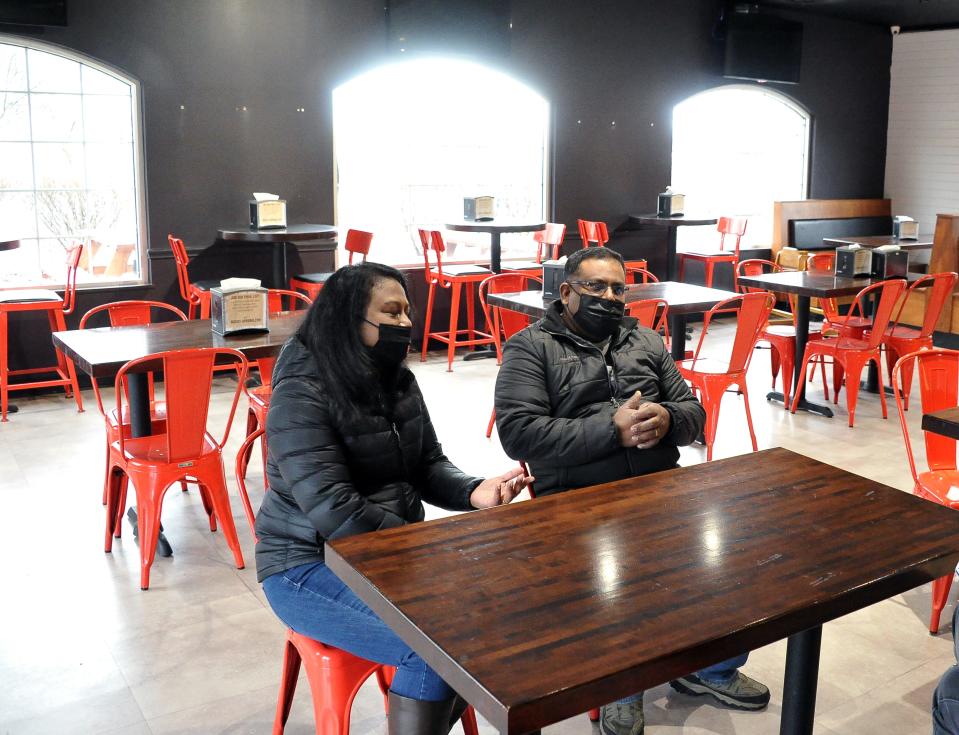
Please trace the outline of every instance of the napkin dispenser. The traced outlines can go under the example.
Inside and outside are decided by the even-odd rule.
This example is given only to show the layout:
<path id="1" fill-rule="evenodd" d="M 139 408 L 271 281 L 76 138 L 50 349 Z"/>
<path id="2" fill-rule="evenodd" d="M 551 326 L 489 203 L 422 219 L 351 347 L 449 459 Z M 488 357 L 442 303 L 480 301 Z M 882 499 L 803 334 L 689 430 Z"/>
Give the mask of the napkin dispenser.
<path id="1" fill-rule="evenodd" d="M 898 239 L 903 240 L 917 240 L 919 223 L 910 217 L 904 216 L 896 216 L 893 220 L 893 236 Z"/>
<path id="2" fill-rule="evenodd" d="M 671 190 L 671 187 L 667 187 L 666 191 L 658 195 L 657 215 L 660 217 L 667 217 L 680 216 L 684 214 L 685 198 L 683 194 L 676 193 Z"/>
<path id="3" fill-rule="evenodd" d="M 906 278 L 908 273 L 908 251 L 901 249 L 896 246 L 887 247 L 876 248 L 872 253 L 872 278 L 884 280 L 890 278 Z"/>
<path id="4" fill-rule="evenodd" d="M 231 278 L 223 280 L 219 287 L 210 288 L 212 328 L 215 333 L 224 336 L 241 333 L 268 332 L 268 290 L 260 286 L 260 281 L 256 279 Z"/>
<path id="5" fill-rule="evenodd" d="M 547 260 L 542 263 L 543 269 L 543 295 L 544 299 L 553 300 L 560 298 L 560 286 L 565 280 L 565 257 L 560 260 Z"/>
<path id="6" fill-rule="evenodd" d="M 836 248 L 835 275 L 848 278 L 867 277 L 872 276 L 872 252 L 859 244 Z"/>
<path id="7" fill-rule="evenodd" d="M 489 221 L 494 219 L 495 198 L 492 196 L 479 196 L 475 197 L 464 197 L 464 220 L 471 221 Z"/>
<path id="8" fill-rule="evenodd" d="M 249 200 L 250 216 L 250 228 L 255 229 L 283 228 L 287 227 L 286 200 L 281 199 L 276 195 L 259 192 L 254 192 L 254 199 Z"/>

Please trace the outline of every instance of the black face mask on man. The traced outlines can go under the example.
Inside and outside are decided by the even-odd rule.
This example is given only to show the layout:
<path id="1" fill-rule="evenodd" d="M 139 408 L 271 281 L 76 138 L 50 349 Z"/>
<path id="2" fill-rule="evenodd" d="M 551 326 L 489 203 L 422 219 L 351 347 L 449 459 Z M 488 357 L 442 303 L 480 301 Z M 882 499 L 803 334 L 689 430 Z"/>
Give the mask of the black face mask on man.
<path id="1" fill-rule="evenodd" d="M 580 330 L 593 341 L 600 341 L 610 338 L 616 331 L 624 317 L 625 305 L 622 301 L 608 299 L 593 295 L 576 292 L 579 297 L 579 308 L 571 317 Z"/>
<path id="2" fill-rule="evenodd" d="M 377 324 L 367 320 L 363 321 L 378 329 L 379 336 L 377 342 L 369 349 L 375 364 L 380 368 L 395 369 L 401 364 L 408 354 L 411 342 L 412 327 L 387 324 Z"/>

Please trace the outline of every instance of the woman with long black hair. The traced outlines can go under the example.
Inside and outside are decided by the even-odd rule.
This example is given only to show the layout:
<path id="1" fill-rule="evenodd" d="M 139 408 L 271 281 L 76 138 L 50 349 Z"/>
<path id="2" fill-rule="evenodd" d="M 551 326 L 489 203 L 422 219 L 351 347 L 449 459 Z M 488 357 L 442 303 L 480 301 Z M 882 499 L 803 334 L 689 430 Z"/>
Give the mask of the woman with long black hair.
<path id="1" fill-rule="evenodd" d="M 372 661 L 398 667 L 389 695 L 389 733 L 407 735 L 446 735 L 465 705 L 444 682 L 324 565 L 323 544 L 328 540 L 424 520 L 423 501 L 451 510 L 484 508 L 510 502 L 529 482 L 519 469 L 486 480 L 462 473 L 446 458 L 435 435 L 424 400 L 412 372 L 403 365 L 411 340 L 410 304 L 406 283 L 400 271 L 380 264 L 366 263 L 339 269 L 330 277 L 296 335 L 285 345 L 275 365 L 267 431 L 269 451 L 267 474 L 270 486 L 256 518 L 256 568 L 267 599 L 280 619 L 297 632 Z"/>

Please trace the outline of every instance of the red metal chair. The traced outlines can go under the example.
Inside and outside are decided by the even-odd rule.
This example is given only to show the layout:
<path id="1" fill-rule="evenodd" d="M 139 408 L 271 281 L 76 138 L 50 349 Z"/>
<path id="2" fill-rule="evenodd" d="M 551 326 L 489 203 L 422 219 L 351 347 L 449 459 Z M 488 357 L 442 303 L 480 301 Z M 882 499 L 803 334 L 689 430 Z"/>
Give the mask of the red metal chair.
<path id="1" fill-rule="evenodd" d="M 886 350 L 886 362 L 891 384 L 893 365 L 905 354 L 925 348 L 929 349 L 933 347 L 933 332 L 945 305 L 952 293 L 959 275 L 953 272 L 924 275 L 909 287 L 891 326 L 886 330 L 882 343 Z M 900 325 L 903 310 L 911 296 L 918 293 L 920 288 L 929 288 L 922 325 L 919 329 L 907 326 Z M 905 411 L 908 410 L 912 379 L 912 363 L 908 363 L 903 366 L 903 380 L 902 387 Z"/>
<path id="2" fill-rule="evenodd" d="M 707 461 L 712 459 L 713 445 L 715 441 L 722 398 L 731 386 L 736 385 L 742 395 L 753 452 L 758 450 L 750 412 L 746 376 L 756 344 L 769 317 L 770 312 L 775 302 L 775 297 L 768 293 L 749 293 L 722 301 L 706 312 L 700 337 L 692 359 L 676 362 L 681 374 L 699 395 L 706 412 L 706 423 L 704 431 L 707 449 Z M 738 309 L 736 332 L 727 361 L 699 357 L 712 319 L 718 314 L 726 314 Z"/>
<path id="3" fill-rule="evenodd" d="M 219 286 L 220 281 L 215 279 L 191 281 L 188 269 L 190 259 L 183 241 L 168 233 L 168 241 L 175 259 L 180 296 L 188 303 L 188 316 L 191 320 L 196 318 L 205 319 L 210 318 L 210 308 L 211 300 L 210 289 Z"/>
<path id="4" fill-rule="evenodd" d="M 887 409 L 881 374 L 880 349 L 882 338 L 890 321 L 893 310 L 905 290 L 905 282 L 899 278 L 880 282 L 863 289 L 857 295 L 849 315 L 843 319 L 852 319 L 855 312 L 863 313 L 862 306 L 866 299 L 878 293 L 879 297 L 873 320 L 876 327 L 866 338 L 848 336 L 851 330 L 847 330 L 845 321 L 838 323 L 839 337 L 808 341 L 803 359 L 803 374 L 811 360 L 817 357 L 831 357 L 833 362 L 834 403 L 838 403 L 838 394 L 845 374 L 846 393 L 850 427 L 854 427 L 854 418 L 862 370 L 869 361 L 876 361 L 879 375 L 879 391 L 883 418 L 887 418 Z M 795 413 L 799 397 L 798 390 L 790 410 Z"/>
<path id="5" fill-rule="evenodd" d="M 744 217 L 720 217 L 717 224 L 717 230 L 720 234 L 719 250 L 687 251 L 679 253 L 679 281 L 683 281 L 686 262 L 690 260 L 705 263 L 705 280 L 707 288 L 712 286 L 714 269 L 717 263 L 729 262 L 733 267 L 734 291 L 738 287 L 736 267 L 739 257 L 741 239 L 745 232 L 748 220 Z M 725 248 L 727 235 L 734 238 L 733 252 L 729 252 Z"/>
<path id="6" fill-rule="evenodd" d="M 129 300 L 103 304 L 87 311 L 80 320 L 79 329 L 89 328 L 89 322 L 97 316 L 106 312 L 110 327 L 142 326 L 153 322 L 153 309 L 164 311 L 182 321 L 187 320 L 187 316 L 179 309 L 163 302 L 136 300 Z M 102 502 L 106 504 L 110 473 L 110 448 L 114 441 L 118 441 L 121 429 L 127 438 L 131 437 L 129 410 L 121 416 L 116 409 L 105 411 L 97 380 L 91 379 L 92 387 L 98 410 L 104 419 L 106 435 L 106 466 Z M 166 420 L 166 402 L 154 400 L 154 387 L 153 376 L 151 372 L 148 384 L 151 412 L 151 421 L 156 432 L 163 432 Z M 180 486 L 186 491 L 185 480 Z"/>
<path id="7" fill-rule="evenodd" d="M 565 236 L 566 224 L 546 223 L 545 229 L 533 232 L 533 238 L 537 245 L 537 253 L 535 262 L 528 262 L 504 261 L 501 266 L 502 272 L 528 272 L 532 275 L 540 274 L 542 270 L 543 254 L 544 248 L 548 248 L 546 255 L 546 260 L 557 260 L 560 256 L 560 250 Z"/>
<path id="8" fill-rule="evenodd" d="M 846 316 L 839 313 L 839 300 L 835 297 L 817 299 L 824 318 L 822 331 L 837 330 L 842 323 L 845 336 L 862 338 L 866 330 L 872 327 L 872 319 L 852 312 L 852 306 Z M 812 253 L 807 257 L 806 266 L 807 271 L 812 272 L 832 275 L 835 271 L 835 251 Z"/>
<path id="9" fill-rule="evenodd" d="M 630 261 L 628 263 L 636 265 L 627 265 L 627 277 L 632 277 L 632 283 L 658 283 L 659 279 L 643 265 L 646 261 L 642 260 Z"/>
<path id="10" fill-rule="evenodd" d="M 784 411 L 789 408 L 795 363 L 796 311 L 795 296 L 789 294 L 788 298 L 790 309 L 789 316 L 793 324 L 765 324 L 759 339 L 770 344 L 771 356 L 772 387 L 775 391 L 777 377 L 781 367 L 783 378 Z M 761 259 L 748 259 L 737 264 L 737 277 L 761 275 L 766 272 L 782 272 L 782 267 L 772 261 Z M 827 401 L 829 396 L 824 363 L 820 360 L 820 365 L 823 387 Z M 764 289 L 739 285 L 739 290 L 743 293 L 765 293 Z M 809 328 L 809 339 L 819 339 L 822 333 L 816 328 Z"/>
<path id="11" fill-rule="evenodd" d="M 928 471 L 918 472 L 912 448 L 905 411 L 903 388 L 918 363 L 921 409 L 924 414 L 959 406 L 959 351 L 931 348 L 906 354 L 897 361 L 893 368 L 891 380 L 899 416 L 907 457 L 914 483 L 914 494 L 936 503 L 959 510 L 959 500 L 953 488 L 959 487 L 959 472 L 956 460 L 956 440 L 928 431 L 924 432 L 924 445 Z M 951 572 L 932 583 L 932 607 L 929 626 L 930 634 L 938 633 L 940 615 L 948 598 L 953 576 Z"/>
<path id="12" fill-rule="evenodd" d="M 63 296 L 59 296 L 55 291 L 42 289 L 15 289 L 0 291 L 0 421 L 6 422 L 9 403 L 9 391 L 62 386 L 67 398 L 73 397 L 77 405 L 78 413 L 83 411 L 82 398 L 78 387 L 75 366 L 60 350 L 55 348 L 57 365 L 11 370 L 9 366 L 9 317 L 10 313 L 46 312 L 51 331 L 66 331 L 65 316 L 73 312 L 76 302 L 76 272 L 83 248 L 82 244 L 74 244 L 67 252 L 66 278 Z M 55 373 L 59 378 L 15 383 L 9 383 L 12 376 L 44 374 Z"/>
<path id="13" fill-rule="evenodd" d="M 332 647 L 287 629 L 280 687 L 273 729 L 273 735 L 282 735 L 289 717 L 301 663 L 305 668 L 313 699 L 316 735 L 348 735 L 353 701 L 363 683 L 374 674 L 384 698 L 384 708 L 388 711 L 388 692 L 395 669 L 362 659 L 340 649 Z M 236 478 L 240 496 L 253 538 L 258 541 L 255 531 L 255 517 L 245 483 L 246 461 L 256 440 L 263 439 L 264 429 L 258 429 L 245 439 L 238 452 L 235 467 Z M 479 735 L 474 709 L 469 705 L 460 719 L 465 735 Z M 264 492 L 269 491 L 265 484 Z"/>
<path id="14" fill-rule="evenodd" d="M 301 274 L 290 278 L 289 286 L 291 290 L 300 291 L 306 294 L 314 302 L 325 283 L 333 272 L 318 272 Z M 344 246 L 349 254 L 348 264 L 353 265 L 354 255 L 362 256 L 361 262 L 365 262 L 369 253 L 374 233 L 358 230 L 348 229 Z"/>
<path id="15" fill-rule="evenodd" d="M 442 265 L 442 255 L 446 249 L 441 232 L 437 230 L 418 229 L 425 265 L 424 272 L 429 291 L 422 345 L 421 361 L 425 361 L 430 338 L 448 344 L 448 371 L 452 372 L 452 365 L 456 348 L 462 346 L 474 346 L 495 343 L 492 335 L 475 329 L 474 287 L 492 274 L 489 269 L 475 265 Z M 451 304 L 448 330 L 443 331 L 430 331 L 435 292 L 437 287 L 451 289 Z M 462 291 L 464 286 L 466 291 L 467 319 L 467 330 L 458 329 L 459 311 Z M 434 253 L 436 266 L 430 264 L 429 251 Z M 465 333 L 465 340 L 459 337 Z"/>
<path id="16" fill-rule="evenodd" d="M 488 330 L 493 335 L 497 356 L 497 364 L 502 364 L 502 344 L 531 323 L 530 317 L 519 312 L 489 305 L 487 299 L 488 293 L 508 293 L 528 290 L 531 284 L 537 284 L 542 289 L 543 280 L 526 272 L 495 274 L 484 279 L 479 286 L 479 298 L 486 320 Z M 489 419 L 486 436 L 490 439 L 495 422 L 495 406 Z"/>
<path id="17" fill-rule="evenodd" d="M 656 298 L 630 302 L 626 304 L 626 313 L 637 320 L 639 324 L 656 332 L 663 332 L 667 330 L 668 304 L 664 299 Z M 668 331 L 666 334 L 668 343 Z"/>
<path id="18" fill-rule="evenodd" d="M 127 438 L 122 431 L 110 449 L 110 475 L 108 487 L 105 538 L 105 552 L 111 552 L 113 536 L 120 538 L 128 482 L 133 485 L 137 500 L 141 569 L 141 589 L 148 589 L 150 570 L 156 551 L 163 497 L 171 484 L 188 478 L 197 482 L 212 532 L 216 530 L 218 518 L 238 569 L 245 566 L 232 516 L 223 467 L 222 448 L 227 439 L 248 367 L 247 360 L 240 351 L 223 348 L 207 348 L 167 351 L 129 361 L 118 372 L 115 383 L 117 415 L 124 416 L 127 374 L 162 369 L 165 386 L 167 417 L 163 431 L 139 438 Z M 238 379 L 222 439 L 218 441 L 206 429 L 214 365 L 216 361 L 232 364 L 237 371 Z"/>
<path id="19" fill-rule="evenodd" d="M 260 385 L 243 387 L 248 399 L 248 407 L 246 425 L 246 437 L 265 426 L 272 390 L 271 383 L 276 357 L 259 358 L 256 364 L 260 377 Z M 286 311 L 295 311 L 297 306 L 302 305 L 307 308 L 313 304 L 310 298 L 297 291 L 271 288 L 268 292 L 268 306 L 270 315 Z M 265 438 L 261 443 L 265 482 L 265 470 L 267 455 L 267 448 Z M 244 475 L 251 455 L 247 451 L 243 468 Z"/>

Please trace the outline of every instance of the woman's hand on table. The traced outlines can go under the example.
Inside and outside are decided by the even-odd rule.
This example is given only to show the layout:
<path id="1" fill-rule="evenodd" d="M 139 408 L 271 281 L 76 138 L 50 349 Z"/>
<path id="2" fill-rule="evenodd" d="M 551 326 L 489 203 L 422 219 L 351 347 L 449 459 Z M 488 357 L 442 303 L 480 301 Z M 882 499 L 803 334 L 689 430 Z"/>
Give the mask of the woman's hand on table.
<path id="1" fill-rule="evenodd" d="M 525 488 L 533 482 L 535 478 L 524 476 L 522 468 L 517 468 L 501 475 L 486 479 L 471 492 L 470 501 L 473 506 L 478 509 L 488 508 L 509 503 Z"/>

